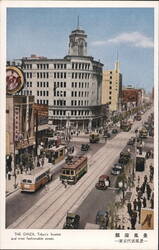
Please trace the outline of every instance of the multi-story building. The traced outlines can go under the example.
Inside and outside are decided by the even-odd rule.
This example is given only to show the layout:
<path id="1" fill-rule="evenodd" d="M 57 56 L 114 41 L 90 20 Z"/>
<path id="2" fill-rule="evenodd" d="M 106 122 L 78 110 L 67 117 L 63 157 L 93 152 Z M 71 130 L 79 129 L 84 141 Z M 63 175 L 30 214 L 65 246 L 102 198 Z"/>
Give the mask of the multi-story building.
<path id="1" fill-rule="evenodd" d="M 103 104 L 108 103 L 109 105 L 109 110 L 112 111 L 117 111 L 121 109 L 121 105 L 122 89 L 122 76 L 120 72 L 119 66 L 119 62 L 118 60 L 115 64 L 115 69 L 113 70 L 107 70 L 103 71 L 103 76 L 102 95 L 102 102 Z"/>
<path id="2" fill-rule="evenodd" d="M 86 41 L 87 35 L 78 26 L 76 30 L 72 31 L 69 37 L 69 46 L 68 55 L 61 59 L 48 59 L 44 57 L 40 57 L 33 55 L 30 57 L 22 58 L 21 63 L 19 60 L 15 60 L 15 64 L 19 63 L 25 73 L 26 81 L 26 85 L 20 94 L 29 95 L 33 95 L 35 98 L 35 103 L 40 104 L 47 104 L 49 107 L 49 115 L 48 115 L 50 127 L 58 126 L 63 127 L 72 125 L 77 128 L 82 127 L 82 129 L 95 127 L 100 125 L 106 115 L 107 110 L 107 106 L 102 104 L 102 70 L 103 64 L 98 61 L 95 61 L 93 57 L 87 55 L 87 43 Z"/>
<path id="3" fill-rule="evenodd" d="M 34 97 L 32 96 L 28 96 L 30 97 L 23 96 L 7 95 L 6 100 L 6 155 L 8 155 L 12 156 L 12 159 L 18 157 L 19 157 L 20 153 L 24 152 L 27 148 L 27 152 L 32 152 L 35 145 L 35 118 L 33 109 L 34 101 Z"/>
<path id="4" fill-rule="evenodd" d="M 124 110 L 127 110 L 137 106 L 141 106 L 143 104 L 144 100 L 144 90 L 142 89 L 137 89 L 133 88 L 130 84 L 128 87 L 122 90 L 122 105 Z"/>

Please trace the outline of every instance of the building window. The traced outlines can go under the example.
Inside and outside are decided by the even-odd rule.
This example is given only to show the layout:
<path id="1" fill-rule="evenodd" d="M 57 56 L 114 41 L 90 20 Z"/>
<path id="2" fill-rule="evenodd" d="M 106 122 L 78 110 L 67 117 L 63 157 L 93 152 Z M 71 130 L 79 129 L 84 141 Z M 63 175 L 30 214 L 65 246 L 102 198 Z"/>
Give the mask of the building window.
<path id="1" fill-rule="evenodd" d="M 71 106 L 73 106 L 73 100 L 71 100 Z"/>
<path id="2" fill-rule="evenodd" d="M 111 100 L 111 96 L 109 96 L 110 101 Z"/>
<path id="3" fill-rule="evenodd" d="M 109 89 L 112 89 L 112 86 L 110 86 Z"/>
<path id="4" fill-rule="evenodd" d="M 49 87 L 49 82 L 47 82 L 47 87 Z"/>
<path id="5" fill-rule="evenodd" d="M 110 91 L 109 93 L 111 96 L 112 92 L 112 91 Z"/>
<path id="6" fill-rule="evenodd" d="M 74 96 L 73 92 L 72 90 L 71 94 L 72 98 Z"/>
<path id="7" fill-rule="evenodd" d="M 49 92 L 47 91 L 46 90 L 46 95 L 49 96 Z"/>
<path id="8" fill-rule="evenodd" d="M 110 81 L 110 84 L 112 84 L 112 81 Z"/>
<path id="9" fill-rule="evenodd" d="M 64 88 L 66 88 L 66 82 L 64 82 Z"/>
<path id="10" fill-rule="evenodd" d="M 74 88 L 74 82 L 72 82 L 72 88 Z"/>
<path id="11" fill-rule="evenodd" d="M 56 100 L 54 100 L 54 104 L 56 107 Z"/>
<path id="12" fill-rule="evenodd" d="M 39 87 L 39 82 L 37 82 L 37 87 Z"/>
<path id="13" fill-rule="evenodd" d="M 66 91 L 62 92 L 64 93 L 64 97 L 66 97 Z"/>

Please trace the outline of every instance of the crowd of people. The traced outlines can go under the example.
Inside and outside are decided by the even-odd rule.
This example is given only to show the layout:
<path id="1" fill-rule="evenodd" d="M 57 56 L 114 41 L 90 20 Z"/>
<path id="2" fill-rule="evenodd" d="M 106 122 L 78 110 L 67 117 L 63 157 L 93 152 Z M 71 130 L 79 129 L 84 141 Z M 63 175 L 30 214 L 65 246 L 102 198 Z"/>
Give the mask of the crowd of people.
<path id="1" fill-rule="evenodd" d="M 145 175 L 143 179 L 143 182 L 141 182 L 140 177 L 139 175 L 137 179 L 137 184 L 135 192 L 135 197 L 133 201 L 132 202 L 128 201 L 127 206 L 127 212 L 129 216 L 131 224 L 131 229 L 137 229 L 135 228 L 137 221 L 140 225 L 141 217 L 141 209 L 144 208 L 148 208 L 153 209 L 154 207 L 154 193 L 151 187 L 150 183 L 154 182 L 153 181 L 154 175 L 154 168 L 151 164 L 149 167 L 149 176 Z"/>

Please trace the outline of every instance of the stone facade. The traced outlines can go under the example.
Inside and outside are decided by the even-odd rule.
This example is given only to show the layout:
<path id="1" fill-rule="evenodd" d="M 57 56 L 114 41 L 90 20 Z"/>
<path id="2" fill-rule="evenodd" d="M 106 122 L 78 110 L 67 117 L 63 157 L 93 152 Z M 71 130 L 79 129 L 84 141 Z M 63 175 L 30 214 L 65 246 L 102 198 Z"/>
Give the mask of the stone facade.
<path id="1" fill-rule="evenodd" d="M 61 59 L 48 59 L 44 57 L 40 57 L 33 55 L 31 57 L 23 58 L 21 62 L 17 61 L 25 74 L 26 84 L 24 89 L 19 93 L 25 95 L 31 95 L 35 97 L 35 103 L 48 105 L 49 109 L 49 124 L 52 129 L 55 126 L 62 128 L 69 122 L 69 126 L 77 127 L 81 127 L 84 129 L 99 126 L 105 115 L 102 111 L 102 70 L 103 64 L 97 61 L 95 61 L 93 57 L 87 55 L 87 44 L 86 40 L 87 36 L 83 30 L 82 31 L 79 27 L 72 32 L 69 37 L 69 46 L 68 55 Z"/>

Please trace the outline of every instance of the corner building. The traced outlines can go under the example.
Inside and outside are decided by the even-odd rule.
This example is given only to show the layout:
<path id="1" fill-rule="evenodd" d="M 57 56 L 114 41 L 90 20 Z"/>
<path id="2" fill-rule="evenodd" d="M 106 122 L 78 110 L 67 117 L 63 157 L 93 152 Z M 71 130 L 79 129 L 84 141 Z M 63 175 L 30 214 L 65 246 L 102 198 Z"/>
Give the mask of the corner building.
<path id="1" fill-rule="evenodd" d="M 93 57 L 87 55 L 87 43 L 86 41 L 87 35 L 78 26 L 76 30 L 72 31 L 69 37 L 69 46 L 68 55 L 61 59 L 48 59 L 44 57 L 38 57 L 34 55 L 30 57 L 24 58 L 21 61 L 21 65 L 26 77 L 26 85 L 21 94 L 28 95 L 34 95 L 36 104 L 47 104 L 49 107 L 49 124 L 51 128 L 61 128 L 66 126 L 87 129 L 85 128 L 91 129 L 95 127 L 101 126 L 107 111 L 107 105 L 102 105 L 102 72 L 103 64 L 98 61 L 95 61 Z"/>

